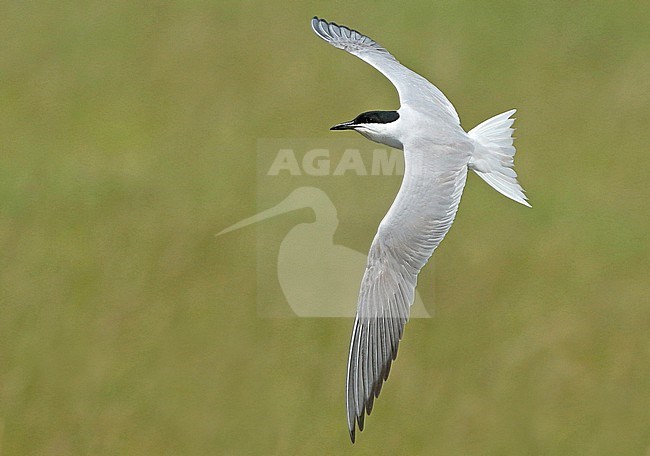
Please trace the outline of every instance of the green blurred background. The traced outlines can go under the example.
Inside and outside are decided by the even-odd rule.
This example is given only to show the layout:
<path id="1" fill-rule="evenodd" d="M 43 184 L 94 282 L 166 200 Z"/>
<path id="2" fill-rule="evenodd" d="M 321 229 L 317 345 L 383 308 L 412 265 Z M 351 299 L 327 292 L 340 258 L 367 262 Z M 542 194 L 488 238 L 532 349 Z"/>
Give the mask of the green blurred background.
<path id="1" fill-rule="evenodd" d="M 6 2 L 0 10 L 0 454 L 81 454 L 559 454 L 650 455 L 650 305 L 647 186 L 650 109 L 650 8 L 647 2 L 413 2 L 405 6 L 374 2 Z M 345 420 L 343 388 L 351 319 L 259 318 L 256 309 L 256 250 L 270 247 L 256 244 L 256 229 L 241 230 L 225 239 L 214 237 L 223 228 L 256 213 L 256 146 L 258 138 L 329 138 L 328 127 L 366 110 L 398 107 L 393 87 L 368 65 L 325 44 L 311 33 L 309 22 L 313 14 L 357 28 L 383 44 L 404 63 L 434 81 L 455 104 L 466 129 L 495 114 L 517 106 L 517 168 L 534 207 L 530 211 L 499 195 L 471 175 L 455 225 L 419 279 L 423 297 L 434 289 L 436 318 L 409 322 L 395 367 L 356 446 L 349 443 Z M 340 213 L 339 233 L 352 233 L 351 247 L 366 251 L 395 188 L 377 188 L 377 220 L 360 224 Z M 286 228 L 314 217 L 305 210 L 265 223 Z"/>

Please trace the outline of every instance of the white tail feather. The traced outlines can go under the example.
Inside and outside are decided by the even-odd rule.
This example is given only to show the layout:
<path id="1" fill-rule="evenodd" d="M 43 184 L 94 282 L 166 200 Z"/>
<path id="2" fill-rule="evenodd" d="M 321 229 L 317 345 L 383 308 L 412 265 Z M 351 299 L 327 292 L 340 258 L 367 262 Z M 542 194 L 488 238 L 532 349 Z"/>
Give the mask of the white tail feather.
<path id="1" fill-rule="evenodd" d="M 510 118 L 517 110 L 511 110 L 495 116 L 483 122 L 467 133 L 475 142 L 475 149 L 468 166 L 493 188 L 505 196 L 526 206 L 531 207 L 527 200 L 524 191 L 517 181 L 517 175 L 514 169 L 514 157 L 516 150 L 513 144 L 512 134 L 514 130 L 511 127 L 514 122 L 514 118 Z"/>

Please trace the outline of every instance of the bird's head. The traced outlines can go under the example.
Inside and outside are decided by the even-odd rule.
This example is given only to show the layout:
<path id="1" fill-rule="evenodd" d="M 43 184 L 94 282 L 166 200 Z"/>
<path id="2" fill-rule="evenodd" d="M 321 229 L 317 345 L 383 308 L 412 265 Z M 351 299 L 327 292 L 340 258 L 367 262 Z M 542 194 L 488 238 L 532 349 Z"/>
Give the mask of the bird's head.
<path id="1" fill-rule="evenodd" d="M 330 128 L 330 130 L 355 130 L 370 140 L 399 149 L 403 149 L 401 141 L 398 138 L 397 124 L 400 117 L 397 111 L 371 111 L 360 114 L 351 121 L 338 124 Z"/>

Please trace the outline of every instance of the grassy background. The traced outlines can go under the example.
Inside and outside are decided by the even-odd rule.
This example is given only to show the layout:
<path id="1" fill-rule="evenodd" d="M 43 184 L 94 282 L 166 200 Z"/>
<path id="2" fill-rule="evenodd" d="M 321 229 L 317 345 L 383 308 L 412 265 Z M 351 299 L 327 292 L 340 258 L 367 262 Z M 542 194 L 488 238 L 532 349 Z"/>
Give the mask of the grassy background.
<path id="1" fill-rule="evenodd" d="M 408 7 L 370 3 L 212 2 L 3 2 L 0 23 L 0 454 L 8 454 L 539 454 L 650 454 L 650 309 L 647 184 L 650 103 L 650 9 L 645 2 L 414 2 Z M 456 223 L 436 254 L 436 267 L 423 270 L 420 289 L 435 289 L 437 318 L 409 322 L 396 366 L 357 445 L 350 446 L 345 426 L 343 384 L 351 321 L 346 319 L 258 319 L 254 281 L 256 252 L 255 229 L 242 231 L 224 241 L 213 234 L 257 211 L 255 180 L 256 140 L 267 137 L 328 137 L 327 127 L 369 109 L 396 107 L 396 94 L 388 82 L 367 65 L 313 37 L 308 21 L 315 14 L 360 29 L 387 47 L 404 63 L 433 80 L 453 101 L 466 128 L 510 107 L 518 107 L 517 166 L 534 208 L 529 211 L 503 198 L 471 175 Z M 340 233 L 353 233 L 351 244 L 366 250 L 377 226 L 341 216 Z M 379 214 L 395 192 L 378 188 Z M 288 227 L 311 216 L 297 211 L 281 223 Z"/>

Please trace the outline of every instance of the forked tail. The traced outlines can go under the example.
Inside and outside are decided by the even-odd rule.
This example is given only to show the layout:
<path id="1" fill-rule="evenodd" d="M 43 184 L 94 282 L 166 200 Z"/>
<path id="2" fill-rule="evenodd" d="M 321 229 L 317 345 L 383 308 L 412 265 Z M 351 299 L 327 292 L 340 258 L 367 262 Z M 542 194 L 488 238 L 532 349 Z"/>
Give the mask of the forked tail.
<path id="1" fill-rule="evenodd" d="M 514 122 L 512 116 L 517 110 L 511 110 L 495 116 L 483 122 L 467 133 L 475 142 L 475 149 L 468 166 L 493 188 L 505 196 L 526 206 L 531 207 L 527 200 L 524 191 L 517 181 L 517 175 L 514 169 L 514 157 L 516 150 L 513 144 L 512 134 L 514 130 L 511 127 Z"/>

